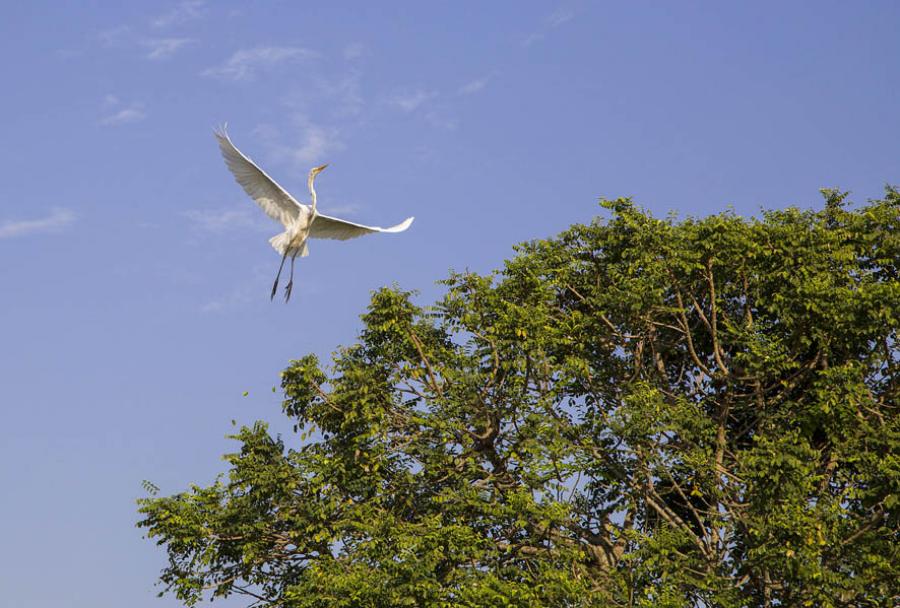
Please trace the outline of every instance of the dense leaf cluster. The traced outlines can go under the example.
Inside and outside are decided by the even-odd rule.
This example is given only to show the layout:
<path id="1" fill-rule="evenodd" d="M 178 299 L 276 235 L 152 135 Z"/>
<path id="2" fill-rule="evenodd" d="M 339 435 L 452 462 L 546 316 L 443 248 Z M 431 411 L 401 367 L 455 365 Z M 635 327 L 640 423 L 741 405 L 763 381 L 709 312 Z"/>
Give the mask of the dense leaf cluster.
<path id="1" fill-rule="evenodd" d="M 338 352 L 327 370 L 312 355 L 293 362 L 283 374 L 284 411 L 296 424 L 297 437 L 274 438 L 261 422 L 236 434 L 241 450 L 227 456 L 230 469 L 215 485 L 141 501 L 142 527 L 169 552 L 161 582 L 188 605 L 210 595 L 247 594 L 254 604 L 291 607 L 662 606 L 894 606 L 900 599 L 900 479 L 898 393 L 900 389 L 900 193 L 889 188 L 884 199 L 852 210 L 837 191 L 826 191 L 826 206 L 819 212 L 785 209 L 748 220 L 728 212 L 700 220 L 657 220 L 624 200 L 605 202 L 610 218 L 575 226 L 554 239 L 527 244 L 495 275 L 452 274 L 442 301 L 424 310 L 405 292 L 390 288 L 374 293 L 358 343 Z"/>

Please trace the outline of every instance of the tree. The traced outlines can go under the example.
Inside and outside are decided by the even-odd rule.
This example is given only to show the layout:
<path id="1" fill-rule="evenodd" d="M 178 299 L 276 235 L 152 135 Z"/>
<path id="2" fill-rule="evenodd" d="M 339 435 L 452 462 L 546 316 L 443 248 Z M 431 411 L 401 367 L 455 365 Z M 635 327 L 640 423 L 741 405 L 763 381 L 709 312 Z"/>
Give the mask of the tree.
<path id="1" fill-rule="evenodd" d="M 255 605 L 299 607 L 478 606 L 895 606 L 900 599 L 898 534 L 900 490 L 900 373 L 900 192 L 889 187 L 884 199 L 853 209 L 838 191 L 826 191 L 823 211 L 783 209 L 748 220 L 729 212 L 703 219 L 657 220 L 624 199 L 604 202 L 609 218 L 573 227 L 554 239 L 523 244 L 501 270 L 489 276 L 451 274 L 444 298 L 431 308 L 417 306 L 410 292 L 384 288 L 373 295 L 358 343 L 338 351 L 327 370 L 311 355 L 292 362 L 282 375 L 285 414 L 295 422 L 296 437 L 274 437 L 261 422 L 234 435 L 241 448 L 226 458 L 230 468 L 214 485 L 140 501 L 141 527 L 169 553 L 160 581 L 189 606 L 204 595 L 247 594 Z"/>

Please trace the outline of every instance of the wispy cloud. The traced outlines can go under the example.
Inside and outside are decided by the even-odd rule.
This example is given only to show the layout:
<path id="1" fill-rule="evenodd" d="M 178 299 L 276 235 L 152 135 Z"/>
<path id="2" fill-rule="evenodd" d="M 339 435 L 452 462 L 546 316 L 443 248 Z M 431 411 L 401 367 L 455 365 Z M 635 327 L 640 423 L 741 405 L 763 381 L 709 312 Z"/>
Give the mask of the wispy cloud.
<path id="1" fill-rule="evenodd" d="M 458 126 L 458 121 L 447 113 L 446 108 L 435 108 L 425 113 L 424 116 L 425 120 L 432 126 L 448 130 L 455 130 Z"/>
<path id="2" fill-rule="evenodd" d="M 439 93 L 434 90 L 428 90 L 421 87 L 417 88 L 404 88 L 398 89 L 386 97 L 386 101 L 388 105 L 408 114 L 415 114 L 432 126 L 453 131 L 458 125 L 458 121 L 452 115 L 452 108 L 447 102 L 441 102 Z"/>
<path id="3" fill-rule="evenodd" d="M 488 84 L 490 80 L 490 77 L 484 77 L 470 81 L 460 86 L 457 92 L 460 95 L 470 95 L 478 92 L 484 89 Z"/>
<path id="4" fill-rule="evenodd" d="M 572 10 L 564 8 L 560 8 L 549 16 L 548 15 L 547 22 L 552 29 L 558 27 L 571 20 L 575 15 Z"/>
<path id="5" fill-rule="evenodd" d="M 201 18 L 206 12 L 206 4 L 205 0 L 184 0 L 168 11 L 157 16 L 151 19 L 151 25 L 158 28 L 178 25 Z"/>
<path id="6" fill-rule="evenodd" d="M 340 124 L 342 129 L 358 125 L 366 108 L 366 100 L 363 94 L 361 73 L 359 69 L 339 70 L 329 70 L 324 74 L 313 67 L 305 74 L 302 83 L 294 83 L 287 93 L 280 98 L 280 102 L 285 108 L 283 114 L 294 118 L 295 124 L 304 124 L 309 122 L 310 117 L 315 116 L 317 123 L 332 122 Z"/>
<path id="7" fill-rule="evenodd" d="M 71 224 L 75 219 L 75 214 L 70 210 L 62 208 L 54 208 L 48 216 L 42 218 L 26 220 L 9 220 L 0 222 L 0 239 L 11 238 L 30 235 L 34 234 L 56 232 Z"/>
<path id="8" fill-rule="evenodd" d="M 270 306 L 270 290 L 278 264 L 278 258 L 274 258 L 273 265 L 262 268 L 253 268 L 253 278 L 234 287 L 228 292 L 219 294 L 201 305 L 200 312 L 207 314 L 223 314 L 238 313 L 242 310 L 255 305 Z M 293 302 L 322 292 L 322 286 L 311 281 L 308 274 L 302 274 L 298 269 L 293 288 Z M 287 266 L 281 276 L 281 288 L 275 298 L 281 299 L 283 292 L 283 288 L 287 282 L 289 273 Z M 298 259 L 297 266 L 302 264 Z"/>
<path id="9" fill-rule="evenodd" d="M 200 307 L 200 311 L 204 313 L 222 313 L 243 308 L 248 305 L 256 299 L 262 299 L 265 287 L 260 286 L 259 290 L 255 286 L 244 285 L 234 288 L 231 292 L 220 295 L 205 303 Z"/>
<path id="10" fill-rule="evenodd" d="M 300 111 L 291 116 L 297 135 L 286 138 L 272 125 L 259 125 L 253 132 L 262 139 L 268 151 L 269 156 L 281 162 L 286 162 L 294 170 L 305 173 L 313 165 L 328 161 L 328 156 L 344 148 L 340 130 L 334 127 L 314 122 Z"/>
<path id="11" fill-rule="evenodd" d="M 226 314 L 236 312 L 255 305 L 270 306 L 269 297 L 272 281 L 278 268 L 278 257 L 275 256 L 272 251 L 269 263 L 254 265 L 250 270 L 249 277 L 239 283 L 232 286 L 230 290 L 215 295 L 200 306 L 200 312 L 211 314 Z M 293 289 L 293 299 L 296 300 L 322 292 L 322 286 L 312 281 L 308 274 L 303 274 L 298 269 Z M 281 276 L 281 288 L 285 287 L 289 274 L 287 264 Z M 302 262 L 298 259 L 297 266 L 301 266 Z M 276 297 L 282 297 L 280 292 Z"/>
<path id="12" fill-rule="evenodd" d="M 360 72 L 355 69 L 324 73 L 313 70 L 304 78 L 303 86 L 297 85 L 279 99 L 282 109 L 279 113 L 287 122 L 259 124 L 254 129 L 254 133 L 264 144 L 267 157 L 274 163 L 288 165 L 292 171 L 299 172 L 304 176 L 311 166 L 332 161 L 334 154 L 344 149 L 347 136 L 366 123 L 366 101 L 362 93 Z"/>
<path id="13" fill-rule="evenodd" d="M 361 43 L 351 43 L 344 47 L 343 53 L 344 60 L 351 61 L 358 59 L 364 55 L 366 51 L 365 46 Z"/>
<path id="14" fill-rule="evenodd" d="M 228 310 L 242 307 L 251 301 L 249 290 L 236 290 L 231 293 L 221 296 L 207 302 L 200 307 L 200 311 L 204 313 L 220 313 Z"/>
<path id="15" fill-rule="evenodd" d="M 299 144 L 289 151 L 290 156 L 296 164 L 311 164 L 320 161 L 331 151 L 342 147 L 334 132 L 326 128 L 312 124 L 308 124 L 302 128 Z"/>
<path id="16" fill-rule="evenodd" d="M 437 92 L 427 90 L 420 88 L 415 89 L 402 89 L 393 93 L 388 99 L 389 104 L 407 113 L 412 112 L 423 106 L 427 102 L 433 99 L 437 96 Z"/>
<path id="17" fill-rule="evenodd" d="M 146 114 L 139 105 L 136 104 L 131 106 L 124 108 L 101 119 L 100 124 L 104 126 L 119 126 L 127 124 L 139 122 L 145 118 Z"/>
<path id="18" fill-rule="evenodd" d="M 295 123 L 299 131 L 297 142 L 292 146 L 288 146 L 286 151 L 295 166 L 306 168 L 310 165 L 326 161 L 329 155 L 342 149 L 344 145 L 340 135 L 340 131 L 336 128 L 317 124 L 301 116 L 295 116 Z"/>
<path id="19" fill-rule="evenodd" d="M 135 36 L 131 28 L 126 25 L 121 25 L 105 29 L 96 34 L 97 39 L 103 46 L 110 47 L 120 46 L 134 40 Z"/>
<path id="20" fill-rule="evenodd" d="M 182 215 L 191 221 L 199 230 L 216 234 L 220 234 L 235 230 L 249 230 L 258 231 L 273 230 L 273 223 L 267 220 L 262 211 L 254 206 L 249 200 L 247 204 L 215 209 L 195 209 L 183 211 Z"/>
<path id="21" fill-rule="evenodd" d="M 131 26 L 121 25 L 100 31 L 96 36 L 101 45 L 108 48 L 123 49 L 130 49 L 139 48 L 145 51 L 144 58 L 151 60 L 160 60 L 169 58 L 185 46 L 193 42 L 193 39 L 184 37 L 146 37 L 136 32 Z"/>
<path id="22" fill-rule="evenodd" d="M 341 77 L 333 78 L 320 78 L 313 86 L 313 97 L 310 101 L 330 108 L 331 114 L 339 118 L 354 116 L 360 113 L 365 103 L 361 91 L 359 74 L 354 72 Z"/>
<path id="23" fill-rule="evenodd" d="M 548 34 L 550 30 L 557 28 L 572 20 L 575 15 L 574 11 L 567 8 L 561 7 L 549 15 L 544 19 L 541 29 L 527 36 L 522 42 L 523 46 L 529 46 L 541 40 Z"/>
<path id="24" fill-rule="evenodd" d="M 271 46 L 238 50 L 220 66 L 213 67 L 204 71 L 202 75 L 235 81 L 243 81 L 252 79 L 258 71 L 271 68 L 282 63 L 307 59 L 317 56 L 315 52 L 306 48 L 287 46 Z"/>
<path id="25" fill-rule="evenodd" d="M 159 60 L 166 59 L 174 55 L 180 49 L 194 40 L 187 38 L 150 38 L 141 41 L 141 46 L 147 49 L 146 58 L 152 60 Z"/>
<path id="26" fill-rule="evenodd" d="M 100 119 L 99 124 L 103 126 L 119 126 L 131 123 L 136 123 L 146 118 L 146 114 L 141 103 L 135 101 L 125 106 L 115 95 L 107 95 L 104 99 L 102 105 L 106 115 Z"/>

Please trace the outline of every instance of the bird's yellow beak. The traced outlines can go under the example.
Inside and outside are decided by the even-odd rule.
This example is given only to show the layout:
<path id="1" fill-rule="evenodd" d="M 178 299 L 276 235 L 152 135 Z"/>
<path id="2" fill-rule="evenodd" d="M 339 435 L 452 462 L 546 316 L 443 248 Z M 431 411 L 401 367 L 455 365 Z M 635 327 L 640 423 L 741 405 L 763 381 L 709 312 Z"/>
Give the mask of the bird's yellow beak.
<path id="1" fill-rule="evenodd" d="M 325 169 L 328 165 L 329 164 L 323 164 L 323 165 L 316 167 L 313 170 L 314 173 L 319 173 Z"/>

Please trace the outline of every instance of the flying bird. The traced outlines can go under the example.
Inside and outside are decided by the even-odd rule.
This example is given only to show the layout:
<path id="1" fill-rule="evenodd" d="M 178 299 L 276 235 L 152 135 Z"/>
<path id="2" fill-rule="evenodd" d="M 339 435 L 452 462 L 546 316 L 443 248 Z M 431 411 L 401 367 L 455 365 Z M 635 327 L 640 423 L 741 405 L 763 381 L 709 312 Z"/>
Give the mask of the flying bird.
<path id="1" fill-rule="evenodd" d="M 297 256 L 304 257 L 308 255 L 308 238 L 345 240 L 377 232 L 395 233 L 405 231 L 415 219 L 411 216 L 399 224 L 386 228 L 359 224 L 319 213 L 316 207 L 315 177 L 327 167 L 327 165 L 316 166 L 310 172 L 307 181 L 311 199 L 310 206 L 299 202 L 234 145 L 223 127 L 214 132 L 227 167 L 244 190 L 268 216 L 282 224 L 286 230 L 268 240 L 274 249 L 283 256 L 272 289 L 271 296 L 272 300 L 277 292 L 279 280 L 286 260 L 290 255 L 291 263 L 290 279 L 285 289 L 285 302 L 290 299 L 293 283 L 294 261 Z"/>

